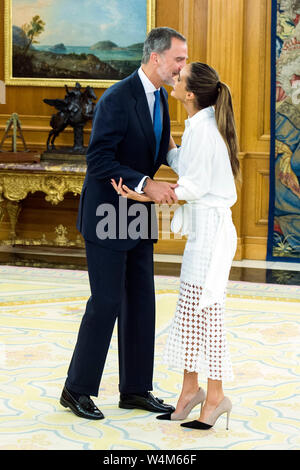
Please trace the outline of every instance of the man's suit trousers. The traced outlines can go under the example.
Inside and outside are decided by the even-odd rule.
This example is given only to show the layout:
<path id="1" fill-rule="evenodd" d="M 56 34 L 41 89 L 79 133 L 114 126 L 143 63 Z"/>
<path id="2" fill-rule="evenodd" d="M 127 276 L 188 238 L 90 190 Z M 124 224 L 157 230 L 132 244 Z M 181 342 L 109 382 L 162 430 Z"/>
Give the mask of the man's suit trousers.
<path id="1" fill-rule="evenodd" d="M 118 325 L 119 373 L 119 389 L 121 393 L 141 393 L 152 390 L 155 330 L 155 302 L 153 260 L 153 243 L 147 240 L 140 240 L 134 248 L 128 251 L 117 251 L 105 248 L 97 244 L 86 241 L 86 252 L 91 294 L 86 306 L 85 314 L 82 319 L 75 348 L 68 372 L 66 383 L 67 388 L 75 392 L 90 395 L 97 396 L 104 367 L 116 320 Z"/>

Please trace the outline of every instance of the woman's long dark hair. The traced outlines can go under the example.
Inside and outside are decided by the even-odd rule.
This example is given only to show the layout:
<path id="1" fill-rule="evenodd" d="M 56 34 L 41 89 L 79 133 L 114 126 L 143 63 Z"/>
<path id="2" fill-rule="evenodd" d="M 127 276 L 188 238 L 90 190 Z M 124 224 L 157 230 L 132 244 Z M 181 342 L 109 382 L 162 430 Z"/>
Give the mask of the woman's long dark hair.
<path id="1" fill-rule="evenodd" d="M 234 177 L 237 181 L 241 181 L 240 172 L 240 165 L 238 157 L 238 140 L 236 130 L 231 93 L 229 88 L 226 84 L 221 82 L 217 73 L 214 69 L 205 63 L 195 62 L 190 64 L 190 70 L 186 80 L 187 90 L 194 93 L 196 100 L 196 105 L 199 110 L 211 106 L 215 106 L 215 115 L 218 128 L 223 138 L 228 149 L 232 170 Z"/>

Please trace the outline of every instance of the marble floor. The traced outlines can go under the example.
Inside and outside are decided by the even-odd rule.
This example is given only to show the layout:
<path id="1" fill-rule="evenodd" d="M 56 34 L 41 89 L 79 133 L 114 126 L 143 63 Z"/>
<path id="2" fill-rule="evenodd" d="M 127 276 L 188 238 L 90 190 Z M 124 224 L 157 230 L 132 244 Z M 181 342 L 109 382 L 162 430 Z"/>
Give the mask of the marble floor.
<path id="1" fill-rule="evenodd" d="M 59 404 L 59 400 L 87 299 L 90 294 L 87 270 L 54 269 L 1 265 L 0 270 L 0 451 L 30 450 L 35 451 L 74 450 L 119 452 L 122 456 L 129 450 L 135 454 L 142 450 L 156 452 L 163 450 L 184 454 L 190 452 L 196 455 L 201 465 L 202 450 L 300 450 L 299 425 L 300 421 L 299 384 L 299 336 L 300 286 L 236 281 L 229 281 L 226 303 L 226 328 L 235 379 L 224 384 L 224 391 L 233 404 L 228 431 L 225 426 L 226 417 L 222 415 L 213 428 L 203 431 L 182 428 L 178 422 L 158 421 L 153 413 L 143 410 L 127 410 L 118 408 L 118 334 L 116 325 L 108 353 L 98 396 L 94 398 L 106 418 L 100 422 L 79 418 Z M 175 406 L 181 388 L 182 369 L 163 363 L 163 353 L 176 305 L 180 285 L 178 276 L 155 275 L 155 288 L 157 305 L 153 394 Z M 200 410 L 197 406 L 186 420 L 198 419 Z M 206 375 L 201 373 L 198 384 L 206 389 Z"/>
<path id="2" fill-rule="evenodd" d="M 0 265 L 64 269 L 87 270 L 84 250 L 63 250 L 58 253 L 56 249 L 49 249 L 45 248 L 43 251 L 28 247 L 22 248 L 18 248 L 0 247 Z M 272 262 L 261 260 L 244 260 L 233 262 L 230 274 L 230 280 L 272 284 L 293 285 L 300 285 L 300 263 L 290 262 Z M 179 276 L 180 272 L 182 256 L 180 255 L 154 254 L 154 267 L 156 275 Z"/>

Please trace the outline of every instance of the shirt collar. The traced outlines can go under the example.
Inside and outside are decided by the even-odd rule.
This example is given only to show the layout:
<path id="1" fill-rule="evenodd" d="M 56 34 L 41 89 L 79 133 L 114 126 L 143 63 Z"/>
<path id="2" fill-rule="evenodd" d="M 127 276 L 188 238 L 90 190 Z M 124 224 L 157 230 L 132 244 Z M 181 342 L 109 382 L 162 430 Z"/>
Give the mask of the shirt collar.
<path id="1" fill-rule="evenodd" d="M 215 111 L 213 106 L 209 106 L 209 107 L 203 109 L 199 111 L 191 117 L 188 118 L 185 122 L 187 127 L 193 127 L 199 122 L 203 120 L 210 119 L 215 117 Z"/>
<path id="2" fill-rule="evenodd" d="M 146 94 L 147 93 L 152 93 L 156 91 L 157 90 L 155 86 L 153 84 L 149 79 L 142 69 L 142 67 L 141 67 L 138 69 L 138 73 L 144 88 Z M 159 91 L 160 89 L 160 88 L 158 89 Z"/>

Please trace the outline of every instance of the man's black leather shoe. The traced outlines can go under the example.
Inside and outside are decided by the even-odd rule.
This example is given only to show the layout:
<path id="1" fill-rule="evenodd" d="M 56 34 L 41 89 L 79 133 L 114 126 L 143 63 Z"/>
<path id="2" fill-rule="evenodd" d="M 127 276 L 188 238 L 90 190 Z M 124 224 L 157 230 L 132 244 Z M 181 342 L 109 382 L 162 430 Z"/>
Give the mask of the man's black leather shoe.
<path id="1" fill-rule="evenodd" d="M 153 412 L 162 412 L 171 413 L 176 409 L 171 405 L 164 404 L 162 400 L 153 396 L 151 392 L 148 392 L 145 396 L 132 394 L 125 394 L 121 393 L 120 395 L 119 408 L 130 409 L 141 409 Z"/>
<path id="2" fill-rule="evenodd" d="M 81 395 L 77 401 L 65 387 L 64 388 L 60 400 L 60 404 L 65 407 L 69 407 L 76 415 L 88 419 L 92 419 L 97 420 L 105 418 L 100 410 L 96 406 L 92 400 L 87 395 Z"/>

